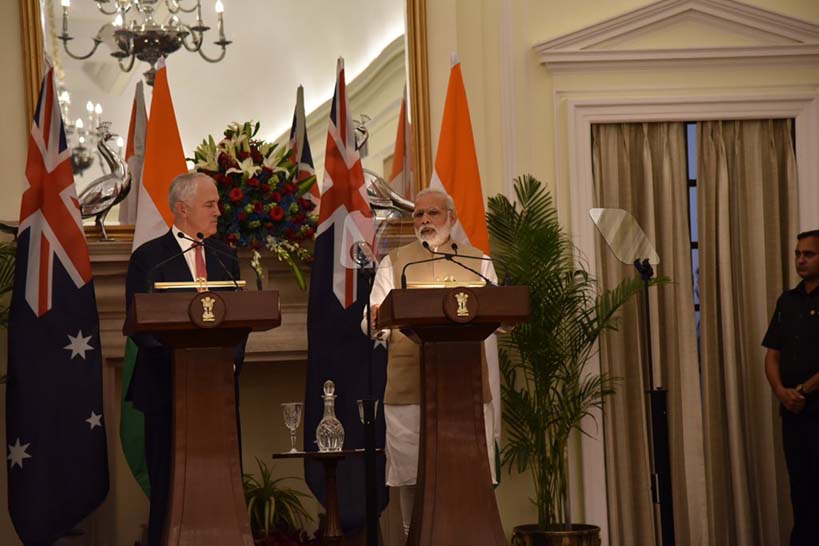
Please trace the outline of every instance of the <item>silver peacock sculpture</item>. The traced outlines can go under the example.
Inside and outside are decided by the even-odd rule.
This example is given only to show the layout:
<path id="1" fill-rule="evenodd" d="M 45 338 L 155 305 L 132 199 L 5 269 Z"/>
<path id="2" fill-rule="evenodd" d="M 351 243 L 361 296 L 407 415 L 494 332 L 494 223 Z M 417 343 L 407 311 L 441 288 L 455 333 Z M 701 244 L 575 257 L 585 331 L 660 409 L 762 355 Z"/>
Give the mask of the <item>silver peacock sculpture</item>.
<path id="1" fill-rule="evenodd" d="M 103 240 L 110 240 L 105 229 L 105 219 L 112 208 L 126 198 L 132 186 L 131 172 L 126 163 L 110 146 L 109 142 L 116 136 L 109 131 L 110 123 L 101 123 L 98 129 L 99 135 L 97 146 L 98 151 L 108 167 L 110 172 L 99 177 L 91 182 L 78 196 L 82 218 L 95 217 L 95 223 L 99 228 Z"/>
<path id="2" fill-rule="evenodd" d="M 386 180 L 367 168 L 363 169 L 368 201 L 378 219 L 383 219 L 407 217 L 411 215 L 414 210 L 414 202 L 395 192 Z M 357 123 L 356 132 L 356 149 L 360 151 L 366 144 L 369 137 L 369 133 L 366 127 L 366 122 L 369 118 Z"/>

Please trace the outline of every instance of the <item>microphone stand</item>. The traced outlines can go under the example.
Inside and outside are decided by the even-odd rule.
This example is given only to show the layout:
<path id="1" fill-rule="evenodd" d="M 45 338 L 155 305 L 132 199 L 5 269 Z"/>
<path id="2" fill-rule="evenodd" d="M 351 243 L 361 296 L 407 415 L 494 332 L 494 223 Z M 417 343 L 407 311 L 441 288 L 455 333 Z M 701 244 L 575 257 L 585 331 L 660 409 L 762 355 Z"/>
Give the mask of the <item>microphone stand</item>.
<path id="1" fill-rule="evenodd" d="M 498 286 L 484 275 L 478 271 L 454 259 L 455 257 L 464 258 L 472 258 L 480 260 L 487 260 L 482 257 L 474 257 L 457 254 L 457 245 L 453 241 L 452 246 L 454 254 L 436 251 L 432 249 L 428 242 L 424 241 L 422 244 L 426 250 L 427 250 L 432 254 L 438 256 L 451 262 L 474 274 L 483 280 L 490 286 Z M 490 257 L 487 261 L 491 261 Z"/>
<path id="2" fill-rule="evenodd" d="M 372 289 L 375 273 L 375 263 L 371 261 L 359 268 L 359 276 L 365 278 L 367 284 L 365 306 L 368 345 L 367 360 L 368 370 L 366 395 L 362 398 L 365 447 L 365 487 L 366 541 L 367 546 L 378 546 L 378 498 L 376 452 L 375 407 L 377 399 L 373 394 L 373 356 L 370 294 Z"/>
<path id="3" fill-rule="evenodd" d="M 656 527 L 657 514 L 655 509 L 654 513 L 655 525 L 655 543 L 664 546 L 674 546 L 675 542 L 672 493 L 671 488 L 671 472 L 667 404 L 667 390 L 661 387 L 654 387 L 649 290 L 650 281 L 655 273 L 648 259 L 635 259 L 634 266 L 642 278 L 645 307 L 644 312 L 644 329 L 647 342 L 648 390 L 648 404 L 647 413 L 651 470 L 651 484 L 652 500 L 659 508 L 660 531 Z"/>

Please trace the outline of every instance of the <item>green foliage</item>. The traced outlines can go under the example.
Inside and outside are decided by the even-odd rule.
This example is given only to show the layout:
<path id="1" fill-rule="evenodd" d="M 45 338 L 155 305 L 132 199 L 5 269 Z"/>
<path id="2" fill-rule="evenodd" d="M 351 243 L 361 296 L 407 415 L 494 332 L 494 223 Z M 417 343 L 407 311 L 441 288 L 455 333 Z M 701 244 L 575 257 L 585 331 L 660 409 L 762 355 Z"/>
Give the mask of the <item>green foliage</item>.
<path id="1" fill-rule="evenodd" d="M 15 264 L 16 252 L 16 243 L 12 241 L 0 243 L 0 327 L 6 328 L 8 326 L 9 312 L 9 296 L 13 288 Z"/>
<path id="2" fill-rule="evenodd" d="M 579 264 L 574 246 L 562 230 L 550 195 L 535 178 L 525 175 L 515 180 L 516 204 L 501 195 L 489 198 L 487 217 L 494 259 L 507 268 L 502 272 L 513 284 L 527 285 L 530 291 L 531 315 L 529 322 L 519 325 L 499 340 L 499 359 L 502 378 L 503 415 L 509 440 L 502 452 L 502 464 L 510 471 L 531 471 L 534 482 L 538 522 L 541 526 L 566 523 L 567 479 L 567 442 L 572 431 L 582 431 L 581 421 L 595 409 L 602 407 L 604 397 L 614 392 L 615 381 L 610 376 L 590 373 L 584 367 L 597 348 L 596 342 L 604 331 L 616 329 L 618 309 L 642 289 L 642 281 L 637 277 L 625 280 L 614 289 L 599 292 L 595 280 Z"/>
<path id="3" fill-rule="evenodd" d="M 271 469 L 263 462 L 256 458 L 259 469 L 259 478 L 249 474 L 243 474 L 243 484 L 250 523 L 254 536 L 265 537 L 276 531 L 291 533 L 301 531 L 306 523 L 312 522 L 312 518 L 302 504 L 302 499 L 310 497 L 297 490 L 281 485 L 285 480 L 297 479 L 293 477 L 272 478 Z"/>
<path id="4" fill-rule="evenodd" d="M 13 288 L 15 264 L 16 252 L 16 241 L 0 242 L 0 327 L 7 328 L 8 326 L 10 303 L 10 294 Z M 7 375 L 0 375 L 0 384 L 7 382 Z M 0 223 L 0 228 L 7 227 Z"/>

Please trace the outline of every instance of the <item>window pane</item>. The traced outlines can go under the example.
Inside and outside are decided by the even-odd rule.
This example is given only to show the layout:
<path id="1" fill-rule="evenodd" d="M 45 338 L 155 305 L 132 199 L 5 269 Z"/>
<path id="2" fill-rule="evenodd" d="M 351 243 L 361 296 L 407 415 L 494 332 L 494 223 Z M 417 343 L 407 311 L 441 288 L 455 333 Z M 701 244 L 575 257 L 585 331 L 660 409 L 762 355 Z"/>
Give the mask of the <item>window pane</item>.
<path id="1" fill-rule="evenodd" d="M 693 186 L 689 188 L 689 208 L 690 230 L 690 237 L 692 242 L 698 242 L 698 232 L 697 201 L 697 186 Z"/>
<path id="2" fill-rule="evenodd" d="M 696 180 L 697 176 L 697 169 L 696 156 L 697 152 L 696 133 L 696 123 L 686 123 L 687 139 L 687 154 L 688 164 L 687 166 L 688 172 L 687 176 L 689 180 Z"/>
<path id="3" fill-rule="evenodd" d="M 699 293 L 698 275 L 699 271 L 699 253 L 698 249 L 692 249 L 691 252 L 692 263 L 693 281 L 694 302 L 695 306 L 700 304 Z"/>

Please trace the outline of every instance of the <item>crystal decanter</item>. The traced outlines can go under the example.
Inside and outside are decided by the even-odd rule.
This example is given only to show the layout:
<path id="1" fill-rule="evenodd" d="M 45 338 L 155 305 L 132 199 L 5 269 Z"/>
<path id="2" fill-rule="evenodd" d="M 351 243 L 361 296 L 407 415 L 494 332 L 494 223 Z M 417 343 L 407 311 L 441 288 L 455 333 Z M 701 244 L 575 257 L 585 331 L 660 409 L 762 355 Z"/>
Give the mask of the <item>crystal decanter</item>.
<path id="1" fill-rule="evenodd" d="M 318 446 L 320 452 L 326 452 L 341 451 L 344 443 L 344 430 L 342 425 L 335 415 L 335 386 L 333 381 L 327 380 L 323 386 L 324 414 L 316 429 L 316 438 Z"/>

